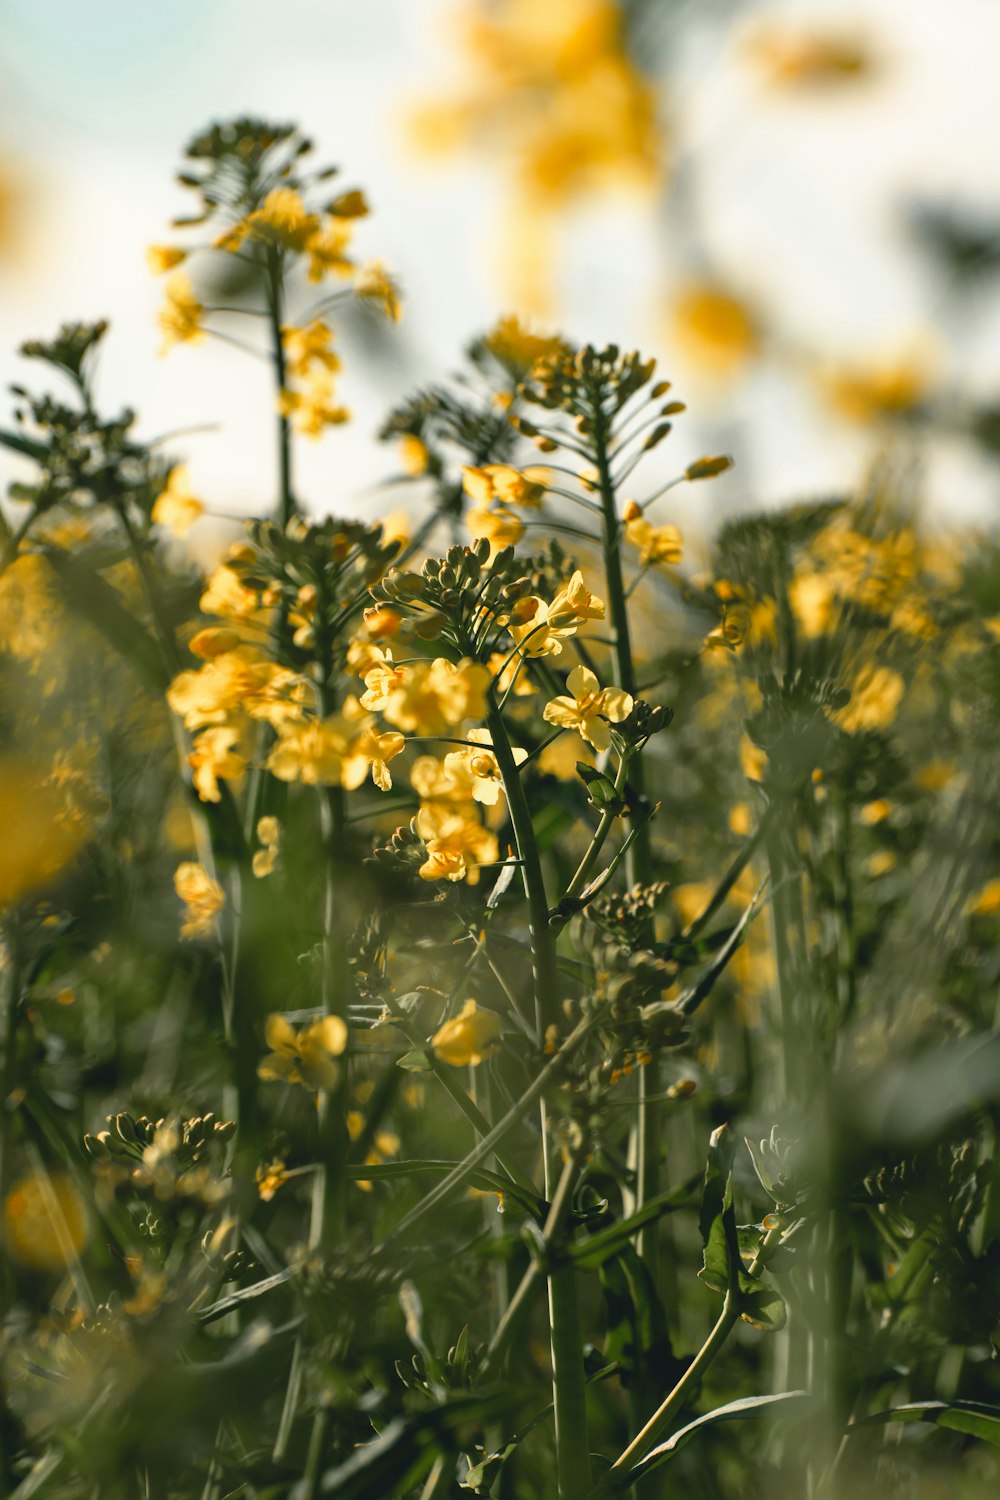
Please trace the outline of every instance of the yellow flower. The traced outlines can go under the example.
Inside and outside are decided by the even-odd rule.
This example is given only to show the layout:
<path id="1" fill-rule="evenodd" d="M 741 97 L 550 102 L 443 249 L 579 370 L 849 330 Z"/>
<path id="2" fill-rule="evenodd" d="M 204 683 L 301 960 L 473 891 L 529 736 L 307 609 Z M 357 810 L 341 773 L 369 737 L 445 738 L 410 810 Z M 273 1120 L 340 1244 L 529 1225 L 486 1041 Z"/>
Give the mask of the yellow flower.
<path id="1" fill-rule="evenodd" d="M 843 365 L 830 367 L 820 372 L 821 385 L 830 404 L 838 414 L 854 422 L 870 424 L 910 411 L 917 406 L 927 393 L 931 376 L 929 351 L 916 349 L 910 352 L 875 361 L 867 365 Z"/>
<path id="2" fill-rule="evenodd" d="M 267 814 L 258 820 L 256 832 L 257 836 L 263 847 L 254 853 L 252 861 L 253 874 L 258 878 L 262 878 L 272 873 L 277 863 L 281 836 L 281 828 L 278 818 Z"/>
<path id="3" fill-rule="evenodd" d="M 262 1080 L 296 1083 L 312 1090 L 327 1090 L 335 1086 L 339 1075 L 339 1067 L 335 1060 L 346 1050 L 349 1029 L 341 1017 L 329 1015 L 297 1032 L 283 1016 L 273 1013 L 266 1020 L 265 1039 L 270 1052 L 258 1066 L 257 1073 Z"/>
<path id="4" fill-rule="evenodd" d="M 209 577 L 206 588 L 199 601 L 199 608 L 205 613 L 227 618 L 246 619 L 256 615 L 262 606 L 258 592 L 244 585 L 236 572 L 225 563 L 221 563 Z"/>
<path id="5" fill-rule="evenodd" d="M 290 419 L 295 430 L 317 440 L 328 426 L 343 425 L 351 418 L 347 408 L 333 404 L 334 389 L 332 377 L 326 371 L 320 370 L 310 373 L 305 389 L 283 389 L 278 395 L 278 409 L 280 414 Z"/>
<path id="6" fill-rule="evenodd" d="M 170 471 L 166 486 L 154 503 L 150 516 L 154 523 L 165 527 L 179 537 L 185 536 L 192 526 L 204 513 L 204 503 L 194 495 L 190 488 L 187 465 L 175 465 Z"/>
<path id="7" fill-rule="evenodd" d="M 412 477 L 419 477 L 427 471 L 429 460 L 428 449 L 421 439 L 414 434 L 404 433 L 399 440 L 399 452 L 401 465 L 405 473 Z"/>
<path id="8" fill-rule="evenodd" d="M 641 517 L 627 522 L 625 532 L 628 541 L 639 549 L 639 563 L 644 567 L 662 564 L 673 565 L 681 562 L 683 554 L 683 542 L 681 534 L 677 528 L 671 525 L 654 526 L 647 520 Z"/>
<path id="9" fill-rule="evenodd" d="M 468 732 L 468 739 L 474 742 L 472 746 L 446 754 L 444 758 L 444 775 L 452 777 L 460 787 L 467 778 L 471 783 L 471 794 L 473 799 L 487 806 L 496 806 L 503 786 L 500 771 L 492 746 L 492 737 L 487 729 L 473 729 Z M 527 751 L 515 747 L 512 751 L 515 764 L 520 765 L 527 759 Z"/>
<path id="10" fill-rule="evenodd" d="M 317 366 L 333 374 L 340 370 L 342 362 L 331 346 L 332 331 L 325 321 L 318 319 L 303 327 L 285 326 L 282 330 L 282 341 L 286 357 L 288 371 L 293 378 L 307 377 Z"/>
<path id="11" fill-rule="evenodd" d="M 279 1189 L 288 1179 L 286 1165 L 281 1159 L 275 1159 L 265 1165 L 258 1166 L 256 1170 L 256 1180 L 261 1201 L 268 1202 L 272 1200 Z"/>
<path id="12" fill-rule="evenodd" d="M 813 639 L 829 631 L 836 618 L 836 596 L 834 586 L 828 574 L 814 571 L 801 571 L 793 578 L 788 587 L 789 600 L 797 624 L 806 638 Z"/>
<path id="13" fill-rule="evenodd" d="M 255 648 L 247 646 L 213 657 L 197 670 L 183 672 L 174 679 L 167 692 L 168 704 L 190 730 L 224 724 L 233 712 L 242 712 L 251 718 L 264 721 L 279 729 L 288 722 L 300 720 L 314 691 L 306 679 L 268 660 Z"/>
<path id="14" fill-rule="evenodd" d="M 520 471 L 511 466 L 498 464 L 479 467 L 463 466 L 463 486 L 468 496 L 482 506 L 496 500 L 504 504 L 517 504 L 536 509 L 540 507 L 550 476 L 545 468 L 530 468 Z"/>
<path id="15" fill-rule="evenodd" d="M 170 275 L 166 283 L 166 301 L 159 314 L 159 323 L 163 336 L 160 353 L 164 353 L 176 343 L 200 341 L 205 336 L 200 322 L 205 309 L 195 295 L 189 279 L 183 271 L 177 270 Z"/>
<path id="16" fill-rule="evenodd" d="M 426 881 L 446 879 L 452 883 L 465 879 L 471 886 L 479 882 L 479 864 L 495 863 L 499 855 L 496 836 L 475 819 L 447 804 L 428 803 L 421 807 L 416 818 L 417 829 L 426 846 L 427 858 L 417 873 Z"/>
<path id="17" fill-rule="evenodd" d="M 240 738 L 238 728 L 218 726 L 204 729 L 194 741 L 188 760 L 193 769 L 193 782 L 201 801 L 217 802 L 221 799 L 217 780 L 239 780 L 245 772 L 246 764 L 242 757 L 234 749 Z"/>
<path id="18" fill-rule="evenodd" d="M 184 862 L 176 868 L 173 879 L 176 893 L 186 907 L 185 919 L 180 931 L 181 940 L 208 936 L 212 934 L 215 919 L 225 902 L 224 892 L 219 884 L 211 878 L 199 862 Z"/>
<path id="19" fill-rule="evenodd" d="M 0 762 L 0 912 L 12 905 L 24 895 L 42 888 L 70 863 L 85 841 L 87 830 L 85 822 L 68 814 L 65 797 L 44 769 L 16 756 L 3 755 Z"/>
<path id="20" fill-rule="evenodd" d="M 371 716 L 364 711 L 355 697 L 349 695 L 341 710 L 322 719 L 281 727 L 280 737 L 268 756 L 267 769 L 279 779 L 311 785 L 340 785 L 349 790 L 359 787 L 370 771 L 376 785 L 387 791 L 392 785 L 386 763 L 404 748 L 403 735 L 396 733 L 375 734 Z"/>
<path id="21" fill-rule="evenodd" d="M 563 352 L 566 347 L 563 340 L 556 335 L 542 335 L 531 332 L 516 315 L 501 318 L 494 329 L 484 340 L 485 345 L 499 362 L 520 380 L 540 361 Z"/>
<path id="22" fill-rule="evenodd" d="M 406 679 L 390 691 L 384 710 L 385 719 L 406 734 L 441 735 L 467 719 L 481 719 L 485 712 L 485 693 L 491 678 L 487 668 L 466 658 L 455 664 L 444 658 L 436 658 L 429 663 L 415 664 Z"/>
<path id="23" fill-rule="evenodd" d="M 307 212 L 299 193 L 286 187 L 272 190 L 266 197 L 262 206 L 247 216 L 246 225 L 256 237 L 298 253 L 304 249 L 319 227 L 319 217 Z"/>
<path id="24" fill-rule="evenodd" d="M 188 643 L 188 649 L 192 655 L 206 661 L 236 650 L 242 645 L 242 639 L 237 632 L 225 627 L 205 627 L 197 632 Z"/>
<path id="25" fill-rule="evenodd" d="M 758 346 L 758 338 L 753 319 L 744 303 L 720 287 L 710 283 L 696 283 L 683 290 L 674 303 L 672 311 L 675 337 L 684 355 L 708 374 L 724 378 L 733 375 L 754 355 Z"/>
<path id="26" fill-rule="evenodd" d="M 477 1066 L 496 1048 L 501 1032 L 501 1020 L 495 1012 L 478 1006 L 474 999 L 467 999 L 460 1014 L 443 1023 L 431 1040 L 431 1045 L 438 1059 L 451 1066 Z"/>
<path id="27" fill-rule="evenodd" d="M 565 736 L 561 736 L 545 746 L 537 758 L 537 767 L 540 772 L 563 781 L 576 781 L 578 775 L 576 767 L 578 760 L 591 765 L 592 757 L 578 743 Z"/>
<path id="28" fill-rule="evenodd" d="M 757 745 L 744 733 L 740 738 L 739 752 L 740 764 L 744 775 L 748 780 L 756 782 L 763 782 L 766 774 L 768 763 L 767 753 Z"/>
<path id="29" fill-rule="evenodd" d="M 359 271 L 354 282 L 353 292 L 360 300 L 373 303 L 386 318 L 395 323 L 401 320 L 403 308 L 398 286 L 381 261 L 373 261 L 363 266 Z"/>
<path id="30" fill-rule="evenodd" d="M 473 538 L 489 540 L 493 555 L 507 546 L 514 546 L 522 538 L 525 528 L 521 519 L 513 512 L 502 506 L 492 507 L 485 505 L 471 508 L 465 515 L 465 523 Z"/>
<path id="31" fill-rule="evenodd" d="M 854 733 L 884 729 L 893 721 L 905 690 L 905 683 L 900 674 L 889 668 L 869 665 L 861 667 L 853 679 L 850 700 L 843 708 L 831 715 L 834 722 L 847 733 Z"/>
<path id="32" fill-rule="evenodd" d="M 509 653 L 495 652 L 488 659 L 487 665 L 491 675 L 496 676 L 498 694 L 503 695 L 513 686 L 514 697 L 534 695 L 538 689 L 525 671 L 519 670 L 522 664 L 518 656 L 511 657 Z"/>
<path id="33" fill-rule="evenodd" d="M 366 217 L 370 211 L 364 192 L 358 189 L 353 189 L 339 195 L 328 207 L 328 212 L 336 218 L 351 220 Z"/>
<path id="34" fill-rule="evenodd" d="M 5 1202 L 5 1244 L 12 1257 L 34 1270 L 60 1272 L 74 1261 L 87 1242 L 89 1229 L 86 1205 L 72 1178 L 65 1174 L 49 1175 L 43 1171 L 22 1178 L 10 1189 Z"/>
<path id="35" fill-rule="evenodd" d="M 148 266 L 153 275 L 162 274 L 175 268 L 185 260 L 187 253 L 183 248 L 173 246 L 153 245 L 148 248 L 146 253 Z"/>
<path id="36" fill-rule="evenodd" d="M 603 619 L 605 611 L 604 601 L 591 594 L 584 584 L 582 572 L 577 569 L 566 586 L 549 604 L 534 595 L 519 601 L 512 614 L 510 632 L 515 643 L 528 658 L 561 653 L 563 639 L 575 634 L 580 625 L 591 619 Z"/>
<path id="37" fill-rule="evenodd" d="M 866 826 L 875 826 L 885 820 L 889 815 L 892 809 L 892 804 L 888 799 L 880 798 L 867 803 L 860 809 L 859 816 L 860 822 Z"/>
<path id="38" fill-rule="evenodd" d="M 414 761 L 410 773 L 411 784 L 423 804 L 434 803 L 450 805 L 453 811 L 457 811 L 454 805 L 473 801 L 475 779 L 467 759 L 460 753 L 453 757 L 446 756 L 442 761 L 431 755 L 420 756 Z"/>
<path id="39" fill-rule="evenodd" d="M 807 27 L 766 23 L 750 35 L 746 43 L 746 53 L 770 85 L 778 87 L 815 87 L 853 82 L 868 76 L 874 70 L 875 60 L 867 43 L 859 36 Z"/>
<path id="40" fill-rule="evenodd" d="M 352 277 L 356 265 L 345 253 L 352 236 L 352 226 L 347 222 L 334 218 L 326 225 L 315 230 L 306 241 L 305 250 L 309 257 L 308 278 L 312 283 L 320 283 L 328 273 L 343 278 Z"/>
<path id="41" fill-rule="evenodd" d="M 389 701 L 391 693 L 404 685 L 412 674 L 411 666 L 394 664 L 391 650 L 372 645 L 367 650 L 367 663 L 363 675 L 366 690 L 359 701 L 365 709 L 379 712 L 384 711 Z"/>
<path id="42" fill-rule="evenodd" d="M 616 687 L 601 688 L 595 674 L 586 667 L 579 666 L 569 673 L 566 685 L 571 696 L 558 696 L 550 701 L 543 710 L 543 718 L 548 722 L 564 728 L 576 729 L 585 741 L 599 751 L 606 751 L 610 745 L 610 730 L 608 721 L 619 724 L 632 712 L 633 702 L 631 695 Z"/>
<path id="43" fill-rule="evenodd" d="M 1000 879 L 991 879 L 979 891 L 968 899 L 965 909 L 969 915 L 992 916 L 1000 912 Z"/>

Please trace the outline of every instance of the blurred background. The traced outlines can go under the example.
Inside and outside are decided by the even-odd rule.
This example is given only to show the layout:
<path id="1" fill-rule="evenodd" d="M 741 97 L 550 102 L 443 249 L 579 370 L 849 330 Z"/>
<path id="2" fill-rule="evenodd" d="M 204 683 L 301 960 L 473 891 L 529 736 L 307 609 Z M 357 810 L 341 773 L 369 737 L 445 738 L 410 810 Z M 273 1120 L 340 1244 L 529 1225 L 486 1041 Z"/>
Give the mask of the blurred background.
<path id="1" fill-rule="evenodd" d="M 580 340 L 616 340 L 654 354 L 690 408 L 660 460 L 669 473 L 705 451 L 733 452 L 737 467 L 711 490 L 677 502 L 677 520 L 705 534 L 738 509 L 857 490 L 879 455 L 910 465 L 929 513 L 972 524 L 995 515 L 1000 445 L 1000 206 L 992 145 L 1000 136 L 993 60 L 1000 51 L 1000 7 L 988 0 L 873 0 L 799 4 L 677 3 L 673 0 L 488 0 L 286 0 L 279 13 L 263 0 L 174 0 L 170 6 L 7 0 L 0 46 L 0 374 L 5 385 L 23 375 L 15 347 L 71 318 L 112 320 L 101 378 L 102 401 L 139 404 L 144 436 L 210 425 L 171 444 L 190 464 L 193 487 L 213 510 L 244 513 L 271 507 L 273 460 L 267 372 L 232 348 L 178 348 L 160 358 L 156 313 L 162 290 L 145 265 L 146 246 L 170 240 L 169 220 L 188 206 L 173 179 L 184 142 L 210 120 L 242 111 L 301 122 L 346 187 L 363 184 L 374 213 L 358 228 L 357 253 L 384 258 L 403 284 L 407 311 L 398 328 L 355 323 L 337 331 L 346 355 L 342 394 L 354 419 L 301 454 L 301 493 L 314 511 L 370 514 L 389 503 L 381 486 L 401 465 L 374 435 L 392 401 L 457 366 L 466 341 L 511 311 Z"/>

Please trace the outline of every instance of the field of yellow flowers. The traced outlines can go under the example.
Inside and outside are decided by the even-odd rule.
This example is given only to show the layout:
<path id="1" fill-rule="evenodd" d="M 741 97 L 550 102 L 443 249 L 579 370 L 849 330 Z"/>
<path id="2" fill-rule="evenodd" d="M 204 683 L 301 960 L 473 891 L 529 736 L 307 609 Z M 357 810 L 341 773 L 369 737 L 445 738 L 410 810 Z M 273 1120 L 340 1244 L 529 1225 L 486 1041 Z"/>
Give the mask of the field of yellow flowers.
<path id="1" fill-rule="evenodd" d="M 193 486 L 180 438 L 141 440 L 135 410 L 105 411 L 97 366 L 114 328 L 77 322 L 27 345 L 0 443 L 19 465 L 0 519 L 0 1200 L 3 1210 L 0 1492 L 20 1500 L 459 1500 L 611 1500 L 882 1497 L 986 1499 L 1000 1483 L 1000 759 L 1000 545 L 988 528 L 967 535 L 921 520 L 909 467 L 886 452 L 856 492 L 728 518 L 692 560 L 674 503 L 698 506 L 740 454 L 673 458 L 686 397 L 642 351 L 583 343 L 511 314 L 473 338 L 449 378 L 417 389 L 382 419 L 396 499 L 375 519 L 306 508 L 297 488 L 300 447 L 346 422 L 337 331 L 341 313 L 398 323 L 404 302 L 392 269 L 357 252 L 370 207 L 295 127 L 243 116 L 214 123 L 188 143 L 179 177 L 192 207 L 148 259 L 163 285 L 162 348 L 221 340 L 262 363 L 272 384 L 259 416 L 275 428 L 274 500 L 204 569 L 183 541 L 211 509 Z M 607 174 L 662 172 L 653 96 L 626 49 L 617 6 L 566 1 L 546 11 L 509 3 L 467 36 L 473 92 L 421 113 L 425 141 L 517 140 L 514 203 L 556 210 Z M 753 355 L 761 333 L 742 301 L 703 277 L 676 299 L 678 336 L 725 373 Z M 778 80 L 856 76 L 868 63 L 851 44 L 758 36 L 758 62 Z M 831 399 L 853 415 L 911 415 L 924 390 L 912 369 L 829 373 Z"/>

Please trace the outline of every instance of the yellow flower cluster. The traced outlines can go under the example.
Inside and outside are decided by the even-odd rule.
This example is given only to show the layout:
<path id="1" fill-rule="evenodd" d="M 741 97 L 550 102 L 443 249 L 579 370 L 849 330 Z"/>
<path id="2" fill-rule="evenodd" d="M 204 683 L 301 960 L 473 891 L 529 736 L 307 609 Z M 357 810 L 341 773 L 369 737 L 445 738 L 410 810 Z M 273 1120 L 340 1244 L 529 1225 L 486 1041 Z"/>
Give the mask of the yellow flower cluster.
<path id="1" fill-rule="evenodd" d="M 204 503 L 194 495 L 190 487 L 187 465 L 175 465 L 170 471 L 165 487 L 154 503 L 151 513 L 153 522 L 171 531 L 175 536 L 184 537 L 193 525 L 204 513 Z"/>
<path id="2" fill-rule="evenodd" d="M 185 918 L 179 934 L 182 939 L 193 939 L 212 935 L 216 918 L 225 903 L 225 895 L 220 885 L 211 877 L 199 862 L 188 861 L 179 865 L 174 874 L 174 885 L 176 893 L 185 906 Z"/>
<path id="3" fill-rule="evenodd" d="M 176 343 L 201 341 L 205 336 L 202 326 L 203 306 L 194 293 L 190 280 L 184 271 L 176 270 L 170 276 L 166 284 L 164 305 L 159 314 L 159 323 L 163 338 L 160 352 L 164 353 Z"/>
<path id="4" fill-rule="evenodd" d="M 366 664 L 362 673 L 366 691 L 360 702 L 364 708 L 382 713 L 387 721 L 406 734 L 429 736 L 445 735 L 466 720 L 482 718 L 485 712 L 485 695 L 491 676 L 486 667 L 467 659 L 455 664 L 444 658 L 398 665 L 393 662 L 390 650 L 370 645 L 365 652 Z"/>
<path id="5" fill-rule="evenodd" d="M 278 412 L 290 419 L 295 429 L 314 439 L 320 437 L 327 427 L 342 424 L 349 420 L 349 410 L 334 403 L 334 375 L 341 369 L 341 361 L 331 346 L 333 332 L 323 320 L 316 320 L 304 327 L 291 326 L 283 328 L 283 342 L 286 359 L 286 382 L 278 397 Z"/>
<path id="6" fill-rule="evenodd" d="M 532 467 L 521 471 L 507 465 L 487 465 L 482 467 L 467 466 L 463 468 L 463 485 L 465 492 L 475 503 L 465 516 L 467 527 L 474 537 L 488 539 L 495 551 L 518 542 L 524 534 L 524 522 L 508 507 L 518 505 L 533 509 L 539 509 L 549 478 L 549 471 Z"/>
<path id="7" fill-rule="evenodd" d="M 370 773 L 375 785 L 386 792 L 393 785 L 387 763 L 404 748 L 404 736 L 397 732 L 377 733 L 374 717 L 365 711 L 354 696 L 347 696 L 341 709 L 322 718 L 287 722 L 279 727 L 279 737 L 267 758 L 267 769 L 280 780 L 301 782 L 307 785 L 339 785 L 349 790 L 358 788 Z"/>

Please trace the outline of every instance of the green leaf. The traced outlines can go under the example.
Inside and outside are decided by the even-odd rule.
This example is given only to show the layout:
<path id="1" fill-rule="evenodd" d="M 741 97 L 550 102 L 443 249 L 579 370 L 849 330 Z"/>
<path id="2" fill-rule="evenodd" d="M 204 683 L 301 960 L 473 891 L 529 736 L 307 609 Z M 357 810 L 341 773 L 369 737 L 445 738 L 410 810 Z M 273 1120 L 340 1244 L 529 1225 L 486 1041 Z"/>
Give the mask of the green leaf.
<path id="1" fill-rule="evenodd" d="M 926 1401 L 906 1404 L 867 1416 L 849 1424 L 846 1432 L 853 1434 L 863 1427 L 875 1424 L 925 1422 L 973 1436 L 996 1446 L 1000 1446 L 1000 1407 L 972 1401 Z"/>
<path id="2" fill-rule="evenodd" d="M 169 684 L 169 676 L 158 646 L 146 629 L 122 604 L 115 590 L 95 571 L 79 559 L 58 547 L 48 546 L 43 549 L 45 557 L 62 582 L 68 605 L 90 623 L 119 653 L 149 690 L 159 696 L 165 692 Z"/>
<path id="3" fill-rule="evenodd" d="M 35 460 L 43 465 L 49 456 L 49 449 L 47 445 L 18 433 L 0 429 L 0 445 L 10 450 Z"/>
<path id="4" fill-rule="evenodd" d="M 416 1159 L 375 1164 L 353 1163 L 347 1165 L 347 1175 L 353 1180 L 367 1181 L 400 1179 L 425 1175 L 446 1176 L 460 1163 L 449 1160 Z M 545 1206 L 541 1199 L 530 1193 L 508 1178 L 478 1166 L 470 1172 L 467 1181 L 484 1192 L 494 1192 L 517 1203 L 535 1218 L 544 1216 Z"/>
<path id="5" fill-rule="evenodd" d="M 698 1274 L 711 1289 L 724 1293 L 731 1289 L 735 1282 L 738 1253 L 731 1178 L 732 1167 L 736 1146 L 736 1137 L 727 1124 L 723 1124 L 711 1133 L 699 1220 L 704 1249 L 702 1270 Z"/>
<path id="6" fill-rule="evenodd" d="M 675 1003 L 675 1008 L 687 1015 L 692 1013 L 710 993 L 737 949 L 741 944 L 747 928 L 757 912 L 765 886 L 761 885 L 755 893 L 747 908 L 721 948 L 693 986 L 684 992 Z"/>
<path id="7" fill-rule="evenodd" d="M 802 1404 L 810 1400 L 806 1391 L 794 1391 L 740 1399 L 715 1409 L 691 1422 L 653 1449 L 623 1477 L 629 1485 L 643 1478 L 671 1458 L 701 1430 L 722 1422 L 750 1418 L 765 1410 L 789 1404 Z"/>
<path id="8" fill-rule="evenodd" d="M 691 1179 L 680 1187 L 668 1193 L 661 1194 L 651 1199 L 638 1211 L 616 1224 L 611 1225 L 569 1246 L 563 1254 L 581 1269 L 594 1270 L 629 1243 L 637 1232 L 663 1215 L 688 1205 L 695 1179 Z"/>
<path id="9" fill-rule="evenodd" d="M 414 1049 L 397 1059 L 396 1065 L 404 1070 L 418 1072 L 431 1071 L 431 1064 L 426 1052 L 421 1049 Z"/>

